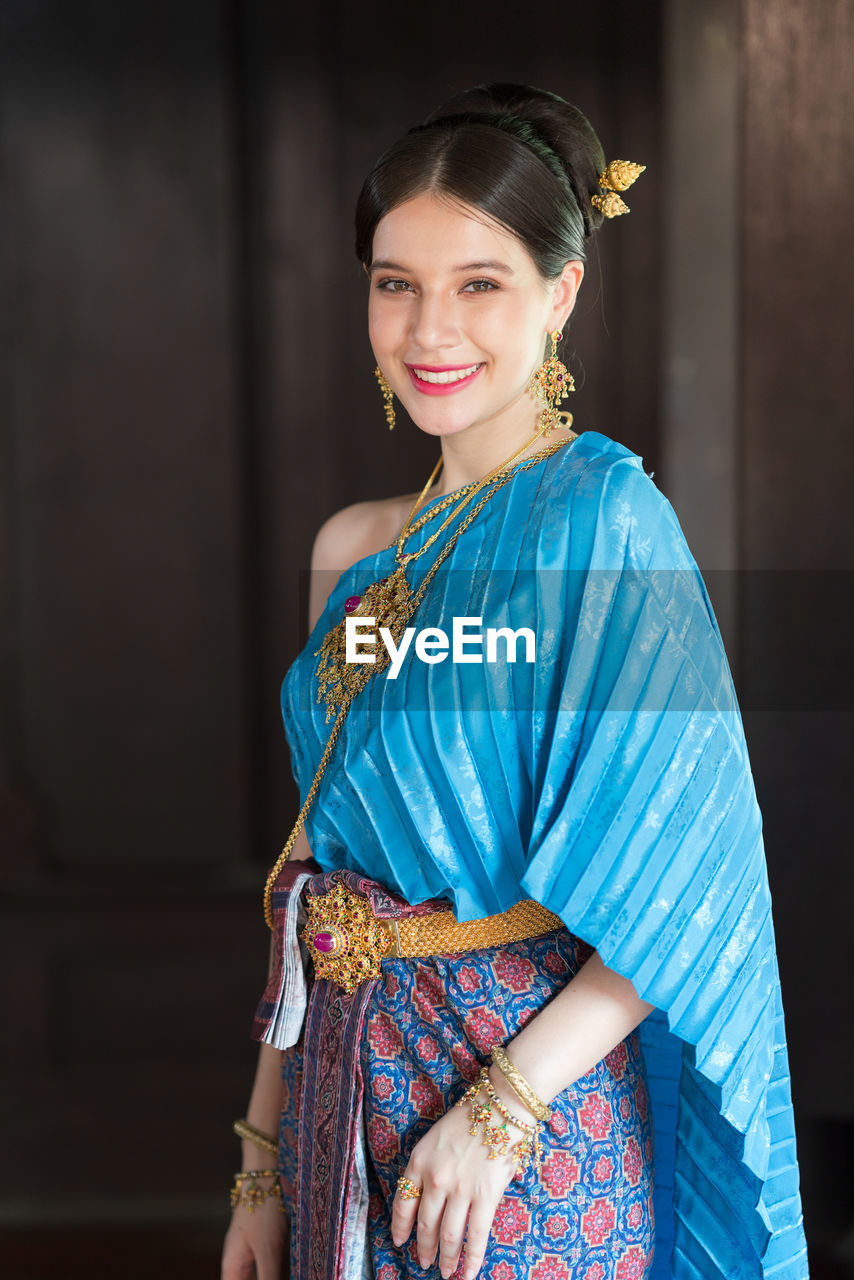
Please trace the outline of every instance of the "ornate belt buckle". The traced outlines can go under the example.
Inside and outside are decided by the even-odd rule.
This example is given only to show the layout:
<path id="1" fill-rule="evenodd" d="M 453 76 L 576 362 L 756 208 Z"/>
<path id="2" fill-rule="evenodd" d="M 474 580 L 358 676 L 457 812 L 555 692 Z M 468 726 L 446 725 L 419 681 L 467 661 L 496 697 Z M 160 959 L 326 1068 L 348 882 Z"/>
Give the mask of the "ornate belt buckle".
<path id="1" fill-rule="evenodd" d="M 391 931 L 373 913 L 368 899 L 350 891 L 344 882 L 340 881 L 325 894 L 308 896 L 306 902 L 308 921 L 302 935 L 314 963 L 316 976 L 336 982 L 349 995 L 361 981 L 381 976 L 381 960 L 394 950 Z"/>

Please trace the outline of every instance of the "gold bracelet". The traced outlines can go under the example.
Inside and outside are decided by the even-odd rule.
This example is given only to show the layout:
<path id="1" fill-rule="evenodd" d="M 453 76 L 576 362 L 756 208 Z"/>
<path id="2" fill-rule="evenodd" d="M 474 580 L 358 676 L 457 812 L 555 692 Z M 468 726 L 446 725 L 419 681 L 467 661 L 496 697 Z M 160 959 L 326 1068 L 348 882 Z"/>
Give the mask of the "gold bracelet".
<path id="1" fill-rule="evenodd" d="M 534 1157 L 537 1164 L 542 1164 L 543 1156 L 540 1135 L 541 1121 L 531 1124 L 513 1115 L 500 1099 L 488 1075 L 488 1068 L 484 1067 L 481 1072 L 483 1087 L 491 1102 L 499 1112 L 505 1121 L 513 1124 L 525 1134 L 524 1144 L 517 1144 L 526 1148 L 528 1153 L 528 1158 Z"/>
<path id="2" fill-rule="evenodd" d="M 234 1121 L 233 1131 L 237 1136 L 252 1143 L 260 1149 L 265 1150 L 274 1155 L 278 1155 L 278 1145 L 275 1139 L 259 1130 L 244 1119 Z"/>
<path id="3" fill-rule="evenodd" d="M 268 1198 L 278 1199 L 281 1212 L 285 1210 L 278 1170 L 250 1170 L 238 1172 L 234 1176 L 234 1185 L 230 1193 L 230 1200 L 232 1211 L 239 1206 L 245 1207 L 251 1213 Z M 257 1178 L 273 1178 L 273 1183 L 268 1189 L 258 1185 Z M 249 1186 L 244 1188 L 244 1182 L 248 1182 Z"/>
<path id="4" fill-rule="evenodd" d="M 483 1067 L 478 1079 L 467 1091 L 456 1105 L 470 1104 L 471 1124 L 469 1131 L 473 1137 L 477 1134 L 478 1128 L 482 1125 L 482 1143 L 490 1149 L 489 1160 L 505 1155 L 515 1160 L 517 1167 L 516 1177 L 522 1177 L 533 1157 L 537 1165 L 542 1165 L 543 1155 L 539 1132 L 540 1122 L 530 1125 L 511 1114 L 499 1098 L 488 1076 L 488 1068 Z M 523 1138 L 511 1146 L 512 1140 L 507 1126 L 511 1123 L 523 1132 Z M 499 1113 L 504 1123 L 491 1127 L 490 1122 L 494 1109 Z M 487 1094 L 487 1102 L 478 1100 L 481 1091 Z"/>
<path id="5" fill-rule="evenodd" d="M 550 1107 L 545 1104 L 534 1091 L 508 1057 L 504 1048 L 497 1042 L 490 1050 L 493 1063 L 501 1073 L 511 1088 L 534 1116 L 540 1121 L 544 1122 L 550 1119 L 552 1113 Z"/>

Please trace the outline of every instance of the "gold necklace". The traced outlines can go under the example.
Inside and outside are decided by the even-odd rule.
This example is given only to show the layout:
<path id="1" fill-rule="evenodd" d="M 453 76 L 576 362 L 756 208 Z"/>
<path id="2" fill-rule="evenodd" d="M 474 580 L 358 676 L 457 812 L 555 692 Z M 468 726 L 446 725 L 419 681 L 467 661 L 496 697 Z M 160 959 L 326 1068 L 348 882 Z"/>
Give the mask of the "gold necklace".
<path id="1" fill-rule="evenodd" d="M 372 676 L 385 668 L 391 660 L 386 646 L 377 651 L 375 664 L 347 664 L 355 673 L 355 678 L 346 680 L 341 691 L 340 706 L 313 779 L 294 826 L 275 864 L 268 875 L 264 893 L 264 917 L 269 928 L 273 930 L 272 896 L 275 883 L 282 868 L 288 860 L 312 803 L 353 700 Z M 517 473 L 556 453 L 579 437 L 572 431 L 569 438 L 555 442 L 523 462 L 513 471 L 506 471 L 511 462 L 504 463 L 492 476 L 496 481 L 495 487 L 481 498 L 442 548 L 407 607 L 407 622 L 421 602 L 428 586 L 441 564 L 447 557 L 458 539 L 492 497 Z M 324 645 L 344 626 L 342 621 L 327 634 Z M 395 637 L 395 643 L 399 643 L 403 628 Z M 323 651 L 323 644 L 314 656 Z M 488 478 L 478 484 L 481 488 Z M 526 445 L 513 458 L 523 451 Z"/>
<path id="2" fill-rule="evenodd" d="M 404 553 L 404 543 L 413 531 L 412 524 L 415 513 L 434 482 L 442 462 L 440 458 L 412 507 L 396 542 L 396 567 L 390 574 L 371 584 L 359 595 L 348 597 L 344 603 L 344 618 L 329 631 L 315 654 L 320 660 L 317 667 L 318 690 L 316 701 L 326 700 L 326 722 L 339 711 L 349 688 L 358 692 L 367 678 L 366 667 L 376 672 L 380 654 L 372 664 L 346 662 L 346 617 L 373 617 L 377 628 L 388 627 L 396 646 L 402 637 L 416 606 L 411 586 L 406 577 L 406 567 L 426 552 L 471 501 L 478 492 L 497 479 L 545 432 L 542 428 L 509 458 L 473 485 L 464 487 L 468 490 L 460 499 L 456 493 L 447 496 L 457 501 L 450 513 L 416 552 Z M 556 451 L 552 445 L 527 460 L 531 465 L 545 454 Z"/>
<path id="3" fill-rule="evenodd" d="M 417 532 L 461 496 L 470 493 L 479 482 L 470 482 L 445 496 L 407 528 L 404 525 L 404 533 L 399 537 L 410 536 Z M 572 427 L 573 415 L 564 410 L 558 414 L 562 426 L 568 430 Z M 549 447 L 534 454 L 529 461 L 538 461 L 542 458 L 548 456 L 553 450 Z M 396 537 L 391 540 L 383 550 L 389 549 L 399 542 L 400 538 Z M 505 462 L 499 471 L 499 475 L 509 464 Z M 571 438 L 568 442 L 577 437 L 577 433 L 572 433 Z M 435 475 L 439 463 L 432 474 Z"/>

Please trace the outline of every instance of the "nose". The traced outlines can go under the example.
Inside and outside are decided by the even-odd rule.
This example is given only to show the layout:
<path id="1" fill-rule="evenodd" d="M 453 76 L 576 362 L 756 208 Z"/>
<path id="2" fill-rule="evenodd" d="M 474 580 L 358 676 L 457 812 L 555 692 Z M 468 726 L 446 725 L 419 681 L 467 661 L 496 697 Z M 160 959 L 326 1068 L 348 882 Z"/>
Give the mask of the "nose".
<path id="1" fill-rule="evenodd" d="M 453 300 L 436 292 L 425 291 L 419 296 L 411 314 L 411 339 L 416 346 L 423 351 L 435 351 L 442 348 L 456 346 L 459 342 L 459 328 Z"/>

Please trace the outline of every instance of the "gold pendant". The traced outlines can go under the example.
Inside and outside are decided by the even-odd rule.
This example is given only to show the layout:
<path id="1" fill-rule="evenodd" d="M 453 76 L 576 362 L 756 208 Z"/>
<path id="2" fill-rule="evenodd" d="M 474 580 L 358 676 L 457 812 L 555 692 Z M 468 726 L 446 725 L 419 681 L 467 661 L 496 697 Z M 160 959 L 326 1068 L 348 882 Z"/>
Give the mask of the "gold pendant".
<path id="1" fill-rule="evenodd" d="M 306 905 L 308 922 L 301 935 L 313 960 L 317 977 L 336 982 L 349 995 L 361 981 L 381 976 L 381 960 L 392 952 L 391 927 L 374 915 L 368 900 L 350 891 L 340 880 L 328 893 L 308 897 Z"/>
<path id="2" fill-rule="evenodd" d="M 374 674 L 384 669 L 391 660 L 385 644 L 377 646 L 374 663 L 346 662 L 346 617 L 375 617 L 375 630 L 385 627 L 389 629 L 395 645 L 399 644 L 415 608 L 414 595 L 404 573 L 404 565 L 400 565 L 392 574 L 372 584 L 359 596 L 351 596 L 344 602 L 345 617 L 328 632 L 314 656 L 320 656 L 316 671 L 318 683 L 317 702 L 324 698 L 326 705 L 326 723 L 338 714 L 344 705 L 352 700 Z"/>

